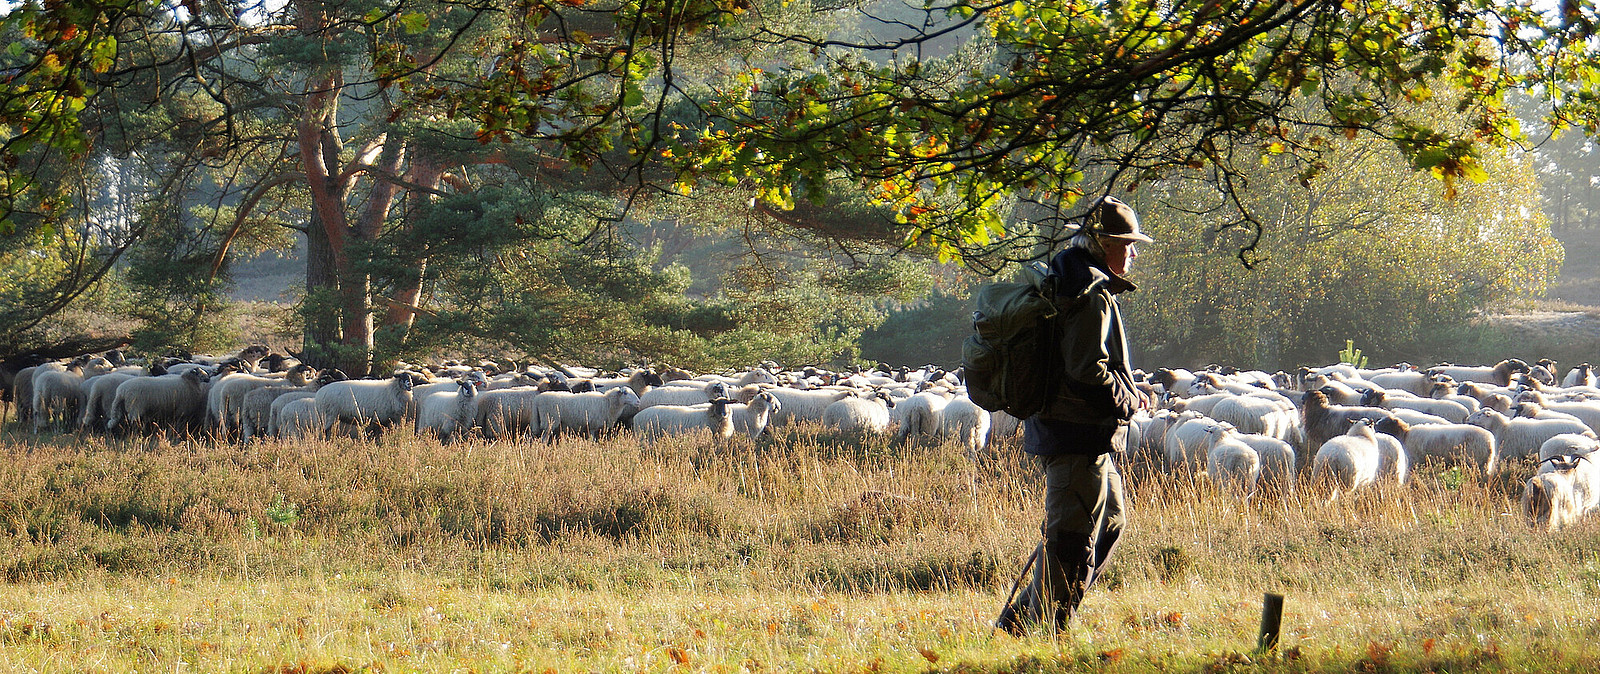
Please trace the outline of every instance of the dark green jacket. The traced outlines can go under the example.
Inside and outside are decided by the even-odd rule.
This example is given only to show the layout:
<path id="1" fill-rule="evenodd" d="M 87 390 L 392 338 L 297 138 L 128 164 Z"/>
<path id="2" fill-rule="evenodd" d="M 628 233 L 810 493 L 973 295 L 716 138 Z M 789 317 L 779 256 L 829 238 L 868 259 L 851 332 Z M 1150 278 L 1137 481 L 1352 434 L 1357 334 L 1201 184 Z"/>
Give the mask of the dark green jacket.
<path id="1" fill-rule="evenodd" d="M 1138 408 L 1139 395 L 1132 379 L 1125 333 L 1115 295 L 1135 289 L 1133 284 L 1113 274 L 1082 249 L 1068 249 L 1052 259 L 1051 268 L 1059 314 L 1055 321 L 1063 367 L 1054 395 L 1045 409 L 1026 423 L 1024 450 L 1036 454 L 1096 454 L 1121 450 L 1127 421 Z"/>

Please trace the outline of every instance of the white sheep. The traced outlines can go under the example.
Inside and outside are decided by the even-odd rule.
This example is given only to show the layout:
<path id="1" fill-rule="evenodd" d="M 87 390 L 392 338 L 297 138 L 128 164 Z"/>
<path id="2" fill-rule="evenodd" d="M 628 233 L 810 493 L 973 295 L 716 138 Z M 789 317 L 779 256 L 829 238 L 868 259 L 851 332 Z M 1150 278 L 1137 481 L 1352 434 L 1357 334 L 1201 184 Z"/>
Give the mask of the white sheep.
<path id="1" fill-rule="evenodd" d="M 234 438 L 240 428 L 243 397 L 249 391 L 274 385 L 281 386 L 287 382 L 282 376 L 262 376 L 244 373 L 231 373 L 226 375 L 213 377 L 211 386 L 208 393 L 207 412 L 208 423 L 213 424 L 222 438 Z M 309 368 L 302 366 L 296 370 L 296 381 L 292 383 L 298 388 L 306 383 L 304 375 Z"/>
<path id="2" fill-rule="evenodd" d="M 1585 425 L 1574 420 L 1558 419 L 1543 420 L 1539 419 L 1510 418 L 1492 409 L 1484 408 L 1469 417 L 1466 423 L 1488 429 L 1495 437 L 1495 441 L 1500 457 L 1508 459 L 1517 459 L 1535 454 L 1545 441 L 1559 434 L 1570 433 L 1595 437 L 1595 433 Z"/>
<path id="3" fill-rule="evenodd" d="M 1522 500 L 1523 513 L 1533 525 L 1553 532 L 1575 522 L 1584 515 L 1600 507 L 1600 466 L 1595 463 L 1593 454 L 1571 454 L 1555 456 L 1541 463 L 1537 473 L 1526 483 Z"/>
<path id="4" fill-rule="evenodd" d="M 30 403 L 33 409 L 33 432 L 39 433 L 47 426 L 55 425 L 63 431 L 77 422 L 86 397 L 85 382 L 112 370 L 113 366 L 104 358 L 96 356 L 81 356 L 72 360 L 61 370 L 51 369 L 35 372 L 32 382 L 32 395 Z"/>
<path id="5" fill-rule="evenodd" d="M 1413 425 L 1398 419 L 1379 421 L 1375 429 L 1400 441 L 1406 455 L 1408 467 L 1413 468 L 1432 458 L 1448 461 L 1466 461 L 1476 466 L 1486 474 L 1493 474 L 1497 471 L 1499 454 L 1493 433 L 1479 426 L 1463 424 L 1429 425 Z"/>
<path id="6" fill-rule="evenodd" d="M 528 429 L 533 417 L 536 398 L 542 393 L 537 386 L 525 386 L 486 391 L 478 396 L 477 423 L 486 439 L 492 441 L 503 437 L 520 435 Z"/>
<path id="7" fill-rule="evenodd" d="M 442 443 L 449 444 L 472 429 L 477 419 L 479 381 L 468 376 L 457 381 L 457 389 L 453 394 L 437 393 L 430 396 L 420 405 L 416 429 L 419 434 L 428 431 L 434 432 Z"/>
<path id="8" fill-rule="evenodd" d="M 1407 454 L 1401 442 L 1393 436 L 1379 432 L 1375 434 L 1380 459 L 1377 475 L 1377 480 L 1391 482 L 1402 487 L 1406 482 L 1409 474 L 1410 466 Z"/>
<path id="9" fill-rule="evenodd" d="M 1261 474 L 1261 458 L 1253 448 L 1234 437 L 1233 426 L 1223 423 L 1206 423 L 1201 426 L 1208 437 L 1204 448 L 1207 459 L 1207 478 L 1221 490 L 1237 496 L 1247 498 L 1254 494 L 1257 482 Z"/>
<path id="10" fill-rule="evenodd" d="M 549 391 L 536 396 L 534 414 L 529 426 L 530 431 L 548 441 L 553 441 L 558 434 L 570 431 L 581 432 L 592 439 L 617 425 L 624 415 L 639 410 L 640 397 L 627 387 L 620 387 L 606 392 L 573 393 L 562 391 Z"/>
<path id="11" fill-rule="evenodd" d="M 902 440 L 924 436 L 934 436 L 939 434 L 943 410 L 954 396 L 951 392 L 943 388 L 936 388 L 916 393 L 902 401 L 898 401 L 892 415 L 896 425 L 895 439 Z"/>
<path id="12" fill-rule="evenodd" d="M 1173 401 L 1171 408 L 1175 411 L 1193 411 L 1205 416 L 1209 416 L 1217 405 L 1236 396 L 1225 392 L 1220 392 L 1194 396 Z"/>
<path id="13" fill-rule="evenodd" d="M 1399 408 L 1388 410 L 1392 417 L 1403 420 L 1410 425 L 1446 425 L 1459 422 L 1453 422 L 1448 419 L 1410 409 Z"/>
<path id="14" fill-rule="evenodd" d="M 275 412 L 271 430 L 276 438 L 287 440 L 316 438 L 322 435 L 326 426 L 323 416 L 319 413 L 314 393 L 307 395 L 289 394 L 274 402 L 275 406 L 282 402 L 283 406 Z"/>
<path id="15" fill-rule="evenodd" d="M 1347 434 L 1330 438 L 1321 445 L 1313 458 L 1312 471 L 1313 479 L 1330 491 L 1330 498 L 1336 498 L 1372 484 L 1377 479 L 1381 463 L 1380 449 L 1370 419 L 1358 418 L 1352 423 Z"/>
<path id="16" fill-rule="evenodd" d="M 1367 406 L 1384 408 L 1393 411 L 1405 409 L 1412 410 L 1444 419 L 1448 423 L 1462 423 L 1471 412 L 1465 406 L 1453 401 L 1391 394 L 1390 392 L 1375 389 L 1365 394 L 1360 404 Z"/>
<path id="17" fill-rule="evenodd" d="M 990 440 L 989 444 L 1017 437 L 1021 430 L 1022 420 L 1003 411 L 991 412 Z"/>
<path id="18" fill-rule="evenodd" d="M 224 400 L 225 416 L 231 416 L 237 419 L 237 430 L 240 442 L 247 442 L 265 434 L 270 436 L 272 404 L 279 396 L 294 392 L 304 391 L 313 393 L 323 385 L 346 378 L 342 372 L 331 369 L 324 373 L 318 373 L 307 365 L 297 364 L 289 369 L 285 377 L 276 384 L 248 389 L 238 402 L 236 413 L 226 408 L 231 404 Z"/>
<path id="19" fill-rule="evenodd" d="M 951 399 L 943 409 L 940 419 L 940 435 L 956 438 L 963 446 L 969 459 L 976 459 L 985 447 L 991 424 L 990 413 L 977 405 L 963 393 Z"/>
<path id="20" fill-rule="evenodd" d="M 1252 448 L 1258 455 L 1260 467 L 1260 476 L 1257 482 L 1258 488 L 1263 487 L 1279 494 L 1288 494 L 1294 491 L 1298 466 L 1295 450 L 1289 442 L 1264 435 L 1254 434 L 1236 434 L 1237 439 Z"/>
<path id="21" fill-rule="evenodd" d="M 1204 447 L 1210 436 L 1205 430 L 1206 426 L 1216 422 L 1192 410 L 1186 410 L 1173 420 L 1166 431 L 1164 438 L 1166 465 L 1171 471 L 1196 473 L 1203 471 L 1207 460 Z"/>
<path id="22" fill-rule="evenodd" d="M 1535 390 L 1528 390 L 1519 395 L 1519 400 L 1536 404 L 1546 411 L 1568 415 L 1582 422 L 1592 430 L 1600 430 L 1600 401 L 1563 401 Z"/>
<path id="23" fill-rule="evenodd" d="M 1165 440 L 1170 428 L 1176 424 L 1179 413 L 1163 409 L 1156 412 L 1140 425 L 1140 431 L 1136 439 L 1130 431 L 1126 464 L 1130 466 L 1142 466 L 1155 471 L 1164 471 L 1167 465 Z M 1136 414 L 1135 421 L 1140 420 L 1140 415 Z M 1198 417 L 1198 413 L 1186 413 Z"/>
<path id="24" fill-rule="evenodd" d="M 719 379 L 696 384 L 672 385 L 649 389 L 638 396 L 639 401 L 638 405 L 641 410 L 658 405 L 666 405 L 685 406 L 706 403 L 713 399 L 730 397 L 732 387 L 726 382 Z"/>
<path id="25" fill-rule="evenodd" d="M 1596 376 L 1592 366 L 1586 362 L 1578 365 L 1568 372 L 1562 381 L 1562 386 L 1568 388 L 1580 386 L 1593 387 L 1597 384 Z"/>
<path id="26" fill-rule="evenodd" d="M 747 403 L 729 405 L 729 415 L 732 419 L 735 432 L 742 433 L 754 440 L 764 432 L 768 425 L 772 415 L 782 408 L 781 402 L 769 392 L 760 391 Z"/>
<path id="27" fill-rule="evenodd" d="M 1271 398 L 1252 395 L 1239 395 L 1217 402 L 1209 416 L 1217 421 L 1231 424 L 1239 433 L 1259 434 L 1287 441 L 1299 442 L 1300 434 L 1298 412 L 1292 403 L 1278 396 Z"/>
<path id="28" fill-rule="evenodd" d="M 332 382 L 322 387 L 315 393 L 314 400 L 322 424 L 321 435 L 324 439 L 331 438 L 334 427 L 340 423 L 350 423 L 372 435 L 375 441 L 380 441 L 384 429 L 403 420 L 412 401 L 412 389 L 418 377 L 408 372 L 401 372 L 386 380 L 360 380 Z"/>
<path id="29" fill-rule="evenodd" d="M 716 440 L 730 438 L 736 429 L 729 408 L 735 403 L 729 398 L 718 398 L 706 403 L 688 406 L 672 405 L 658 405 L 641 409 L 633 418 L 633 431 L 646 438 L 656 438 L 664 436 L 677 436 L 707 432 Z"/>
<path id="30" fill-rule="evenodd" d="M 35 366 L 31 366 L 19 370 L 12 380 L 12 397 L 18 408 L 18 422 L 29 422 L 32 418 L 33 410 L 34 388 L 33 384 L 34 378 L 43 372 L 54 371 L 64 371 L 66 367 L 66 362 L 48 362 Z"/>
<path id="31" fill-rule="evenodd" d="M 804 421 L 821 422 L 824 410 L 831 404 L 854 394 L 854 389 L 849 389 L 828 387 L 808 390 L 785 388 L 774 388 L 769 391 L 782 403 L 782 409 L 774 414 L 769 422 L 769 426 L 780 427 L 793 423 Z"/>
<path id="32" fill-rule="evenodd" d="M 822 412 L 821 422 L 827 427 L 846 432 L 862 432 L 874 434 L 882 434 L 888 432 L 890 420 L 890 410 L 894 404 L 886 393 L 875 391 L 845 397 L 830 404 Z"/>
<path id="33" fill-rule="evenodd" d="M 153 377 L 136 377 L 123 382 L 117 388 L 106 426 L 108 431 L 117 431 L 152 425 L 166 425 L 175 430 L 199 428 L 204 420 L 209 375 L 202 369 L 193 369 L 178 375 L 171 374 Z"/>
<path id="34" fill-rule="evenodd" d="M 1587 436 L 1567 433 L 1554 436 L 1544 442 L 1539 448 L 1538 459 L 1542 463 L 1554 457 L 1572 455 L 1587 455 L 1600 449 L 1600 440 Z"/>
<path id="35" fill-rule="evenodd" d="M 1398 390 L 1407 392 L 1417 396 L 1428 396 L 1435 381 L 1424 372 L 1412 370 L 1373 374 L 1367 378 L 1369 382 L 1385 390 Z"/>
<path id="36" fill-rule="evenodd" d="M 86 393 L 84 399 L 83 410 L 78 423 L 79 428 L 91 432 L 105 431 L 105 422 L 114 402 L 116 390 L 121 383 L 141 375 L 131 372 L 111 372 L 85 382 Z"/>

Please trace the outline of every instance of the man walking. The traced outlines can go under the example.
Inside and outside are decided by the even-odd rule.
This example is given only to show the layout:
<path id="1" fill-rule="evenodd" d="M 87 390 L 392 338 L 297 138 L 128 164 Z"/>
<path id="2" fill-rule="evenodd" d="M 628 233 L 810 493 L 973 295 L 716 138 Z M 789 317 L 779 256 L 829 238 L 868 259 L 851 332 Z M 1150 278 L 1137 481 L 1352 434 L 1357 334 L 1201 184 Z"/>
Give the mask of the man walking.
<path id="1" fill-rule="evenodd" d="M 1133 382 L 1125 335 L 1115 295 L 1136 289 L 1124 276 L 1137 255 L 1135 244 L 1153 240 L 1141 232 L 1134 209 L 1111 196 L 1095 201 L 1081 227 L 1049 264 L 1059 314 L 1054 322 L 1063 363 L 1053 396 L 1040 413 L 1024 421 L 1024 451 L 1037 457 L 1045 479 L 1045 519 L 1041 528 L 1044 539 L 1034 554 L 1032 582 L 1000 614 L 995 626 L 1020 636 L 1033 624 L 1047 624 L 1064 631 L 1087 590 L 1106 567 L 1126 523 L 1123 481 L 1111 457 L 1125 449 L 1128 421 L 1137 409 L 1147 404 Z"/>

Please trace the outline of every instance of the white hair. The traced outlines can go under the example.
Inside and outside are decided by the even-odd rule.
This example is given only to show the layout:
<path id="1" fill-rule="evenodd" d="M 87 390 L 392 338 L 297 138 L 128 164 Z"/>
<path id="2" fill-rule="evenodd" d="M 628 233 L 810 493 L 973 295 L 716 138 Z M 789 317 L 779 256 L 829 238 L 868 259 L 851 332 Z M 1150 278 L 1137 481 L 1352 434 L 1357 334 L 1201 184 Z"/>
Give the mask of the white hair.
<path id="1" fill-rule="evenodd" d="M 1080 227 L 1066 242 L 1066 249 L 1082 249 L 1087 251 L 1096 259 L 1104 259 L 1105 252 L 1097 234 L 1086 227 Z"/>

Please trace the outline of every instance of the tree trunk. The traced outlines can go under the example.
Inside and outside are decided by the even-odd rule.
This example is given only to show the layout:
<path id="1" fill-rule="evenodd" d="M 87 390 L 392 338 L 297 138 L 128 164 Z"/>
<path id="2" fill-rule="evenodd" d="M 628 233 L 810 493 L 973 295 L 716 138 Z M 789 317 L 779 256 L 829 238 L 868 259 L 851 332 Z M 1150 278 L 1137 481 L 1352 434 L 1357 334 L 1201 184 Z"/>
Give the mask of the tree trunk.
<path id="1" fill-rule="evenodd" d="M 339 275 L 332 247 L 318 213 L 313 210 L 307 232 L 305 290 L 303 309 L 304 330 L 302 360 L 317 368 L 336 367 L 336 347 L 342 340 L 340 329 L 340 314 L 337 301 L 339 286 Z"/>
<path id="2" fill-rule="evenodd" d="M 427 263 L 426 251 L 416 251 L 412 273 L 398 280 L 393 298 L 396 302 L 390 304 L 383 322 L 384 328 L 391 328 L 396 334 L 396 345 L 403 345 L 417 313 L 411 308 L 417 306 L 420 296 Z M 411 169 L 408 175 L 408 182 L 432 190 L 437 189 L 441 181 L 442 170 L 436 159 L 422 151 L 414 151 Z M 416 218 L 420 217 L 422 206 L 431 198 L 429 193 L 418 190 L 414 192 L 406 210 L 404 226 L 408 231 L 413 228 Z"/>

